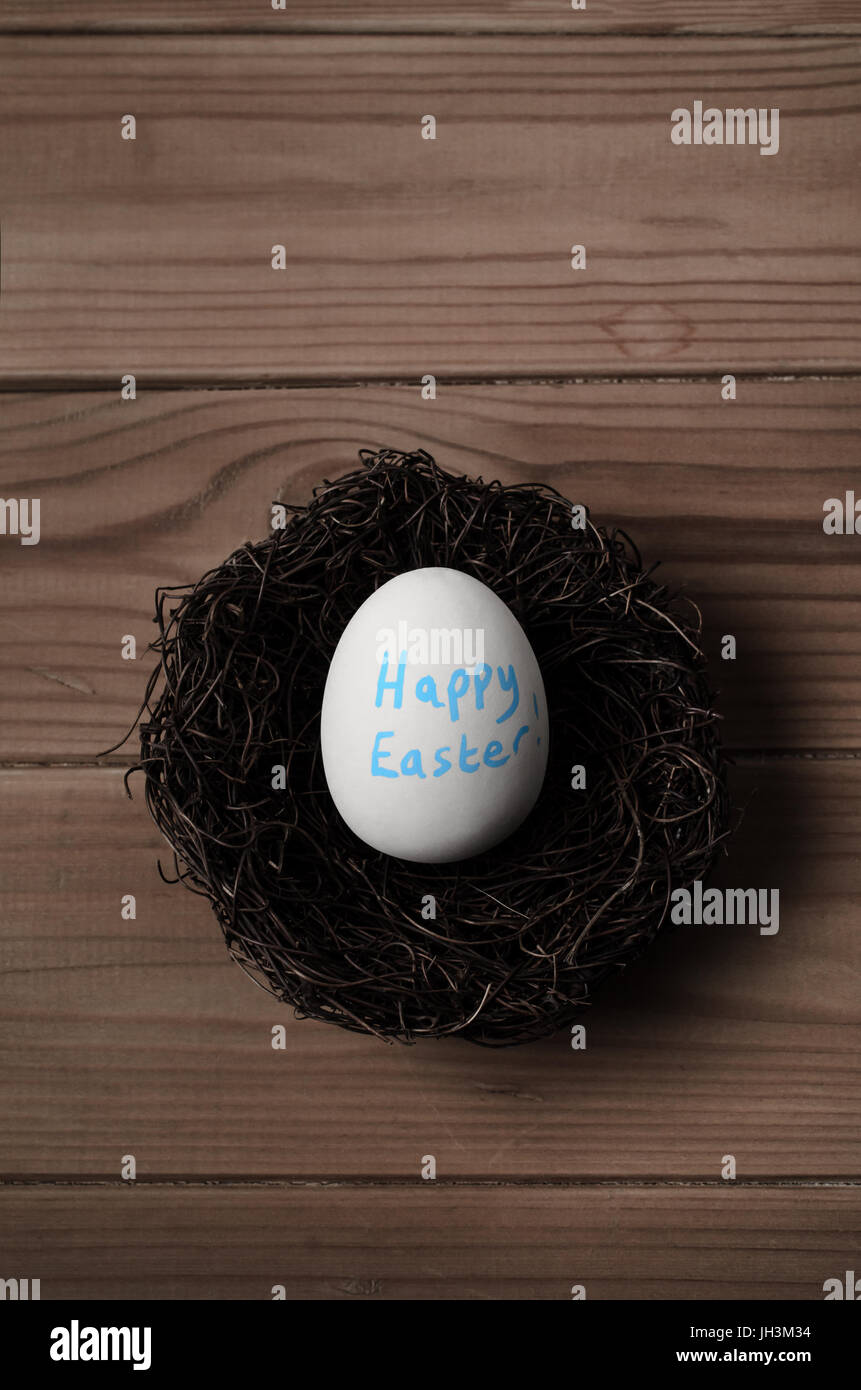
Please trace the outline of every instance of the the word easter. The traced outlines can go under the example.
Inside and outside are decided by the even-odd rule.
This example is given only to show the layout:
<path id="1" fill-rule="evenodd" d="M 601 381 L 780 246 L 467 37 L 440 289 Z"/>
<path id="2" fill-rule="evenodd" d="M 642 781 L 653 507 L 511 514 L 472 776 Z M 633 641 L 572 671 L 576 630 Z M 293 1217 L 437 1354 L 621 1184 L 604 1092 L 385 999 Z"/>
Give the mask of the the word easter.
<path id="1" fill-rule="evenodd" d="M 512 755 L 516 755 L 523 737 L 529 732 L 529 726 L 524 725 L 517 730 L 511 748 L 511 753 L 505 753 L 503 743 L 499 740 L 489 740 L 480 759 L 478 747 L 469 747 L 466 734 L 461 736 L 456 765 L 463 773 L 474 773 L 483 765 L 492 769 L 505 765 Z M 397 778 L 399 774 L 393 770 L 382 767 L 381 761 L 393 756 L 381 747 L 381 740 L 394 737 L 394 730 L 381 730 L 376 735 L 372 752 L 371 765 L 372 777 Z M 400 775 L 417 777 L 424 780 L 426 776 L 419 748 L 412 748 L 400 759 Z M 445 755 L 451 753 L 451 745 L 443 745 L 434 750 L 435 769 L 432 775 L 437 779 L 452 769 L 453 760 Z"/>
<path id="2" fill-rule="evenodd" d="M 779 151 L 779 108 L 771 108 L 770 112 L 764 108 L 730 108 L 725 111 L 711 107 L 703 109 L 703 102 L 697 99 L 693 104 L 693 113 L 685 108 L 676 108 L 671 115 L 671 140 L 675 145 L 760 144 L 760 155 L 773 155 Z"/>

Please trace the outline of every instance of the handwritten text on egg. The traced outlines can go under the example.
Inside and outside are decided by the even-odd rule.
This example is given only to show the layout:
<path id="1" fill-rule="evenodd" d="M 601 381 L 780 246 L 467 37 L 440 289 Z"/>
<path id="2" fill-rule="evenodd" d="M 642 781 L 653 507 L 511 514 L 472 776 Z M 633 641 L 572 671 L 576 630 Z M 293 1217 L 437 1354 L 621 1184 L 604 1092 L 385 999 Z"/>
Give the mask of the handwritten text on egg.
<path id="1" fill-rule="evenodd" d="M 470 672 L 461 667 L 452 672 L 445 690 L 445 698 L 440 698 L 435 679 L 429 675 L 422 676 L 415 685 L 415 699 L 436 709 L 446 709 L 451 723 L 457 723 L 460 718 L 460 703 L 467 695 L 472 683 L 475 711 L 485 709 L 484 696 L 494 676 L 492 667 L 485 662 Z M 378 678 L 375 705 L 381 708 L 387 691 L 392 692 L 392 708 L 402 709 L 407 655 L 401 651 L 395 679 L 388 679 L 388 660 L 383 661 Z M 500 666 L 495 669 L 501 691 L 511 694 L 510 704 L 496 720 L 496 724 L 504 724 L 514 715 L 520 704 L 520 693 L 514 667 L 509 663 L 507 670 Z M 501 740 L 493 739 L 486 744 L 481 762 L 489 768 L 500 768 L 517 752 L 522 739 L 529 731 L 529 725 L 521 725 L 515 734 L 511 754 L 505 753 Z M 394 737 L 394 730 L 380 730 L 376 736 L 371 758 L 372 776 L 398 778 L 397 772 L 381 765 L 393 755 L 380 747 L 382 740 Z M 462 734 L 457 762 L 461 771 L 474 774 L 479 768 L 478 747 L 469 748 L 467 736 Z M 400 761 L 401 775 L 426 778 L 419 748 L 411 748 Z M 433 778 L 441 777 L 452 768 L 452 760 L 445 756 L 451 749 L 451 744 L 435 749 L 434 756 L 436 767 Z M 533 704 L 538 717 L 537 701 L 533 695 Z"/>

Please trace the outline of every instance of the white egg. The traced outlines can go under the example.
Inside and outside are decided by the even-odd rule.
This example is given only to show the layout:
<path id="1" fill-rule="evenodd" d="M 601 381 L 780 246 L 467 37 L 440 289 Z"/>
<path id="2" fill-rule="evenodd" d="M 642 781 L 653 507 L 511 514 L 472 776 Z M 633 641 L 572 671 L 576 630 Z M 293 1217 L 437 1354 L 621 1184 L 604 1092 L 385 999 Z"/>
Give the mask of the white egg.
<path id="1" fill-rule="evenodd" d="M 545 776 L 549 739 L 545 693 L 539 665 L 527 637 L 509 608 L 483 583 L 460 571 L 440 567 L 411 570 L 388 581 L 363 603 L 344 630 L 331 662 L 321 708 L 321 752 L 328 786 L 338 811 L 355 834 L 375 849 L 412 862 L 448 862 L 466 858 L 496 845 L 518 827 L 537 801 Z"/>

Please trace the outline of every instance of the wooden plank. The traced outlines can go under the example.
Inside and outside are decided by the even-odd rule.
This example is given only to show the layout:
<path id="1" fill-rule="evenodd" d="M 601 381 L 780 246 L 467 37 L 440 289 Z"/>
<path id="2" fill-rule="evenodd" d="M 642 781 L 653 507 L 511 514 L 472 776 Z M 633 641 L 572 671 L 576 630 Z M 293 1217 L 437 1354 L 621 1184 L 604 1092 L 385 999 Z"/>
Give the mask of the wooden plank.
<path id="1" fill-rule="evenodd" d="M 416 1188 L 133 1188 L 10 1188 L 0 1192 L 4 1255 L 10 1267 L 40 1277 L 42 1299 L 271 1299 L 274 1285 L 282 1285 L 290 1300 L 570 1299 L 573 1284 L 583 1285 L 587 1299 L 761 1299 L 822 1300 L 824 1281 L 857 1267 L 860 1197 L 857 1189 L 592 1189 L 442 1188 L 420 1183 Z"/>
<path id="2" fill-rule="evenodd" d="M 142 393 L 135 402 L 121 402 L 118 394 L 0 396 L 0 468 L 5 496 L 41 497 L 40 545 L 22 548 L 14 537 L 0 537 L 1 760 L 90 758 L 122 737 L 134 716 L 151 662 L 142 649 L 151 638 L 154 588 L 194 580 L 247 539 L 266 535 L 273 498 L 304 503 L 317 483 L 355 466 L 360 447 L 428 448 L 450 470 L 511 482 L 544 481 L 591 507 L 596 520 L 629 528 L 650 563 L 661 558 L 667 583 L 684 587 L 703 607 L 706 643 L 730 747 L 821 748 L 861 746 L 861 598 L 856 537 L 824 535 L 822 502 L 856 487 L 861 382 L 740 382 L 738 400 L 723 404 L 718 380 L 699 383 L 441 387 L 436 402 L 421 401 L 418 387 L 329 390 Z M 739 642 L 736 662 L 720 660 L 721 637 L 730 632 Z M 139 660 L 121 660 L 121 637 L 136 634 Z"/>
<path id="3" fill-rule="evenodd" d="M 451 374 L 848 370 L 861 363 L 856 223 L 856 112 L 861 50 L 856 39 L 767 40 L 520 37 L 433 38 L 206 37 L 182 38 L 7 38 L 0 54 L 0 118 L 11 133 L 2 154 L 3 310 L 0 319 L 0 376 L 7 383 L 114 383 L 127 371 L 161 383 Z M 718 107 L 779 107 L 782 133 L 778 156 L 762 158 L 756 147 L 675 147 L 670 140 L 670 112 L 698 96 Z M 136 142 L 120 139 L 121 117 L 130 111 L 138 119 Z M 436 141 L 421 139 L 420 121 L 429 112 L 439 123 Z M 587 246 L 588 269 L 571 270 L 570 247 Z M 271 269 L 271 247 L 287 246 L 287 270 Z"/>
<path id="4" fill-rule="evenodd" d="M 724 1155 L 735 1155 L 739 1178 L 848 1176 L 857 1171 L 860 1091 L 857 903 L 861 889 L 861 763 L 796 760 L 738 769 L 733 790 L 746 815 L 717 884 L 780 889 L 780 931 L 768 938 L 749 926 L 681 929 L 662 938 L 648 956 L 607 987 L 587 1021 L 587 1048 L 574 1052 L 566 1034 L 522 1048 L 493 1053 L 461 1042 L 393 1047 L 304 1020 L 254 987 L 226 955 L 219 930 L 204 901 L 157 878 L 160 844 L 140 797 L 128 804 L 117 769 L 17 770 L 0 773 L 0 948 L 4 1001 L 0 1035 L 0 1173 L 52 1177 L 119 1178 L 123 1155 L 135 1154 L 139 1177 L 418 1177 L 423 1155 L 435 1154 L 439 1178 L 719 1178 Z M 137 919 L 121 921 L 120 899 L 135 893 Z M 286 1025 L 287 1050 L 272 1049 L 271 1028 Z"/>
<path id="5" fill-rule="evenodd" d="M 473 0 L 465 5 L 453 0 L 438 0 L 431 6 L 418 6 L 406 0 L 326 0 L 322 3 L 290 3 L 280 12 L 267 0 L 143 0 L 132 7 L 109 0 L 43 0 L 35 11 L 31 0 L 4 0 L 0 30 L 42 30 L 50 32 L 100 31 L 305 32 L 551 32 L 559 34 L 591 32 L 797 34 L 828 31 L 857 33 L 860 27 L 855 0 L 765 0 L 752 8 L 748 0 L 724 0 L 716 12 L 694 0 L 591 0 L 583 10 L 574 11 L 569 0 L 507 0 L 503 8 L 496 0 Z"/>

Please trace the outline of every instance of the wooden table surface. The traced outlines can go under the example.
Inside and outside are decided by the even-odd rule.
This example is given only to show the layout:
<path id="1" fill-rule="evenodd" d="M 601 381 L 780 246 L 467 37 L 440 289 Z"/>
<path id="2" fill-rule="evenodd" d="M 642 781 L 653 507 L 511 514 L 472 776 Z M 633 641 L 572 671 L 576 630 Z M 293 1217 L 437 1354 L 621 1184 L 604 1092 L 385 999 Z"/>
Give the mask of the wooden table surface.
<path id="1" fill-rule="evenodd" d="M 41 498 L 40 544 L 0 535 L 0 1174 L 0 1278 L 42 1278 L 42 1297 L 239 1298 L 419 1299 L 586 1298 L 822 1298 L 824 1281 L 860 1267 L 861 535 L 825 535 L 823 503 L 861 488 L 861 275 L 858 262 L 861 17 L 851 0 L 701 6 L 688 0 L 590 0 L 582 13 L 563 0 L 293 4 L 277 13 L 268 0 L 2 1 L 0 14 L 0 490 L 3 498 Z M 708 927 L 670 935 L 604 991 L 587 1020 L 587 1049 L 572 1050 L 569 1036 L 495 1054 L 455 1041 L 393 1048 L 290 1016 L 231 964 L 207 904 L 158 878 L 160 843 L 141 798 L 123 794 L 124 753 L 103 754 L 132 722 L 146 680 L 154 587 L 192 581 L 245 540 L 266 535 L 272 500 L 305 502 L 315 484 L 353 466 L 360 447 L 428 448 L 445 468 L 510 481 L 545 481 L 633 534 L 646 557 L 700 602 L 742 821 L 716 884 L 780 888 L 780 933 Z M 669 113 L 699 97 L 711 105 L 780 108 L 780 152 L 764 159 L 754 147 L 674 147 Z M 586 270 L 570 268 L 574 244 L 587 246 Z M 136 636 L 138 660 L 121 659 L 124 635 Z M 437 118 L 437 140 L 420 138 L 424 115 Z M 738 639 L 735 661 L 720 658 L 726 633 Z M 436 399 L 421 398 L 423 375 L 437 377 Z M 136 919 L 122 919 L 123 894 L 136 896 Z M 136 140 L 120 138 L 125 115 L 136 116 Z M 724 375 L 736 377 L 736 400 L 721 399 Z M 275 244 L 286 246 L 286 270 L 270 265 Z"/>

